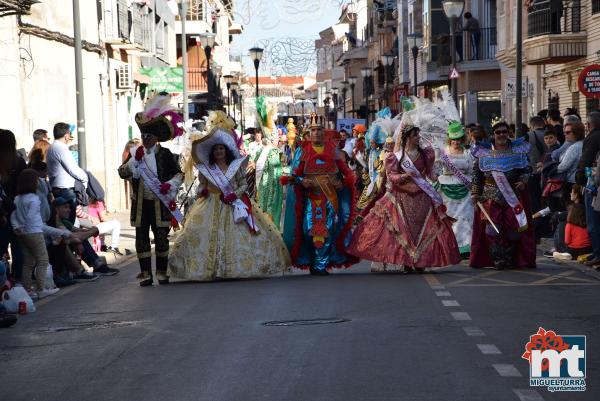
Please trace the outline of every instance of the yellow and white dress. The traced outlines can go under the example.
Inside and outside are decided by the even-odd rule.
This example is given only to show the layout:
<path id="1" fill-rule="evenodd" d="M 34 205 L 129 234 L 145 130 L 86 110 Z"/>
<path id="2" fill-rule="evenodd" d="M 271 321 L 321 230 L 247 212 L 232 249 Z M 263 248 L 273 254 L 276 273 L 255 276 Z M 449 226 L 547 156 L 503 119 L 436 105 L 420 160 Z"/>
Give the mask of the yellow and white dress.
<path id="1" fill-rule="evenodd" d="M 253 232 L 245 220 L 235 223 L 234 218 L 234 207 L 221 201 L 222 192 L 216 183 L 214 175 L 210 173 L 214 166 L 201 169 L 199 174 L 200 184 L 199 191 L 203 193 L 196 201 L 187 215 L 182 230 L 171 249 L 169 260 L 169 275 L 174 278 L 196 281 L 210 281 L 218 279 L 264 277 L 282 273 L 287 270 L 291 264 L 289 254 L 279 231 L 264 212 L 252 201 L 252 217 L 257 232 Z M 237 158 L 229 166 L 227 171 L 223 172 L 229 183 L 232 192 L 240 199 L 244 197 L 247 187 L 245 172 L 245 162 Z"/>

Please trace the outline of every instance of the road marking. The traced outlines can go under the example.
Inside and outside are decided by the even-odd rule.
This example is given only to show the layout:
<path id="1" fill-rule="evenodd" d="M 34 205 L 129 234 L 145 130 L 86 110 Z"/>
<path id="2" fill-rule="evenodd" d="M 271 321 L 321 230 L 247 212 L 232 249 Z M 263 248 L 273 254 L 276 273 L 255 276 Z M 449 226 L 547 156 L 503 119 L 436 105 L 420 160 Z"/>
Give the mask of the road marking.
<path id="1" fill-rule="evenodd" d="M 456 301 L 454 300 L 442 300 L 442 304 L 447 307 L 457 307 L 461 305 Z"/>
<path id="2" fill-rule="evenodd" d="M 470 327 L 463 327 L 463 329 L 468 336 L 486 336 L 485 334 L 480 328 L 472 326 L 468 326 Z"/>
<path id="3" fill-rule="evenodd" d="M 498 355 L 503 353 L 493 344 L 477 344 L 477 346 L 483 354 L 490 355 Z"/>
<path id="4" fill-rule="evenodd" d="M 439 297 L 447 297 L 451 296 L 451 295 L 449 291 L 436 291 L 435 294 Z"/>
<path id="5" fill-rule="evenodd" d="M 501 377 L 522 377 L 521 373 L 517 370 L 515 366 L 511 364 L 491 364 Z"/>
<path id="6" fill-rule="evenodd" d="M 513 392 L 519 397 L 520 401 L 544 401 L 544 399 L 536 390 L 530 389 L 513 389 Z"/>
<path id="7" fill-rule="evenodd" d="M 450 312 L 450 313 L 455 320 L 460 321 L 467 321 L 472 320 L 468 313 L 464 312 Z"/>
<path id="8" fill-rule="evenodd" d="M 431 288 L 436 289 L 443 289 L 444 287 L 441 283 L 434 275 L 430 274 L 425 274 L 427 275 L 423 275 L 425 281 L 429 284 Z"/>

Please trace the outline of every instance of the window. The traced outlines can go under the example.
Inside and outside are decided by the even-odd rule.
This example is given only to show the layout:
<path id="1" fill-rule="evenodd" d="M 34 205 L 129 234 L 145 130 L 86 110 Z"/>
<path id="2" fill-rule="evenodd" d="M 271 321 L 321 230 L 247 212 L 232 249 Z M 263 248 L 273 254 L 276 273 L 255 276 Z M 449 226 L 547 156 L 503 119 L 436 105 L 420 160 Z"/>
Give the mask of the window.
<path id="1" fill-rule="evenodd" d="M 599 14 L 600 12 L 600 0 L 591 0 L 592 2 L 592 14 Z"/>
<path id="2" fill-rule="evenodd" d="M 586 114 L 587 114 L 593 111 L 600 111 L 600 99 L 598 99 L 586 98 Z"/>

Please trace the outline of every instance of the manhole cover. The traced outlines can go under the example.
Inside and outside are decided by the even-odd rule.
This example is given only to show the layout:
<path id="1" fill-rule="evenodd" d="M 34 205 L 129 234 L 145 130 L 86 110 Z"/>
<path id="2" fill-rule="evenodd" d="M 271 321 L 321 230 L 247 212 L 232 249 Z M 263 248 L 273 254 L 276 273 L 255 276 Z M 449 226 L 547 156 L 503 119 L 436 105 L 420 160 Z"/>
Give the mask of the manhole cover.
<path id="1" fill-rule="evenodd" d="M 63 326 L 49 327 L 46 329 L 40 330 L 46 332 L 60 332 L 65 331 L 84 330 L 107 329 L 122 327 L 135 326 L 144 322 L 140 321 L 104 321 L 102 322 L 81 322 L 75 323 L 68 325 Z"/>
<path id="2" fill-rule="evenodd" d="M 312 325 L 335 324 L 340 323 L 349 322 L 349 319 L 339 318 L 326 318 L 322 319 L 307 319 L 299 320 L 277 321 L 271 321 L 262 324 L 268 326 L 291 326 Z"/>

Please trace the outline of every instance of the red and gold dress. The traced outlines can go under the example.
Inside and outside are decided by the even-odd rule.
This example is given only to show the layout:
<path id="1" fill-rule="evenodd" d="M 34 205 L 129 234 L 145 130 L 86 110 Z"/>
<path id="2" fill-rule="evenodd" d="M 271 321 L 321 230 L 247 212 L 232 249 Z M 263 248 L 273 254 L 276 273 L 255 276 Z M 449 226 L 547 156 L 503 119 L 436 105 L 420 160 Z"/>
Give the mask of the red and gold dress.
<path id="1" fill-rule="evenodd" d="M 348 252 L 361 258 L 373 261 L 418 268 L 445 266 L 460 263 L 460 256 L 458 246 L 452 230 L 452 221 L 442 212 L 443 207 L 435 208 L 432 199 L 405 172 L 394 153 L 390 152 L 385 159 L 385 165 L 387 181 L 385 194 L 375 204 L 368 214 L 355 230 L 349 247 Z M 412 162 L 424 178 L 430 175 L 435 157 L 433 149 L 426 147 Z"/>

